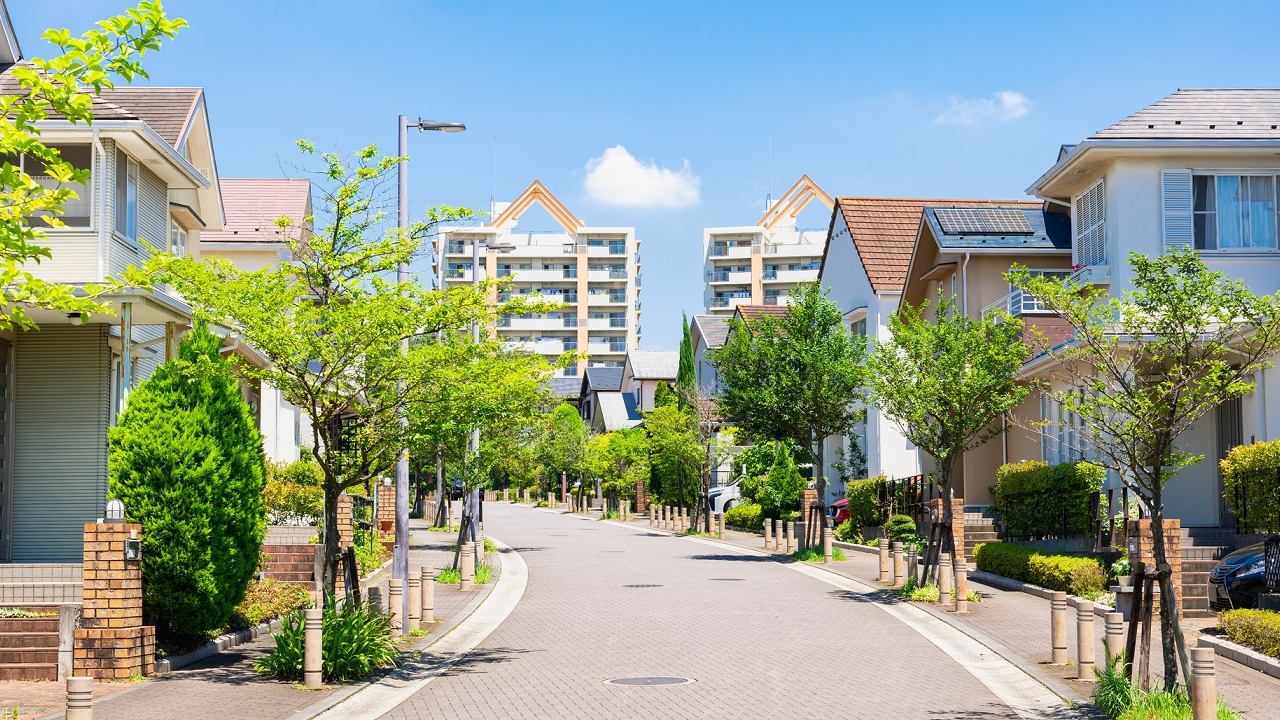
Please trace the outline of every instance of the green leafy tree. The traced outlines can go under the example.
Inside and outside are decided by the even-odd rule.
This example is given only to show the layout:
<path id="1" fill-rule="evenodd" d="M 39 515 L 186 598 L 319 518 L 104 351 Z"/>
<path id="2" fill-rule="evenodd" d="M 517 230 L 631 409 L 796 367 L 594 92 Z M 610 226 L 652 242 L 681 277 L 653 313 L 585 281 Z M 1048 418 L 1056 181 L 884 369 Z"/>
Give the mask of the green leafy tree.
<path id="1" fill-rule="evenodd" d="M 422 282 L 396 283 L 396 267 L 413 260 L 424 238 L 438 223 L 472 216 L 468 208 L 429 208 L 427 218 L 402 231 L 389 225 L 383 186 L 396 171 L 401 158 L 380 156 L 372 144 L 348 159 L 333 153 L 320 154 L 318 218 L 278 218 L 281 241 L 287 244 L 294 260 L 251 272 L 222 259 L 172 258 L 166 277 L 180 293 L 215 322 L 231 329 L 271 362 L 264 367 L 240 362 L 238 370 L 251 379 L 269 383 L 311 419 L 316 460 L 324 472 L 324 591 L 333 593 L 339 554 L 337 500 L 345 489 L 371 483 L 391 471 L 408 438 L 401 419 L 438 362 L 432 343 L 411 343 L 406 353 L 401 344 L 414 339 L 468 337 L 471 324 L 492 322 L 499 312 L 525 313 L 520 300 L 495 307 L 488 305 L 489 282 L 435 291 Z M 313 144 L 297 143 L 307 157 L 316 154 Z"/>
<path id="2" fill-rule="evenodd" d="M 717 368 L 722 388 L 717 398 L 720 411 L 735 421 L 748 436 L 778 440 L 789 439 L 809 449 L 814 459 L 819 503 L 826 511 L 825 438 L 836 435 L 852 436 L 859 415 L 854 402 L 861 396 L 866 374 L 863 366 L 864 340 L 851 334 L 842 321 L 842 313 L 816 282 L 799 285 L 785 314 L 777 317 L 765 315 L 750 321 L 735 316 L 730 322 L 728 341 L 720 348 L 711 351 L 710 358 Z M 822 535 L 828 531 L 823 522 Z"/>
<path id="3" fill-rule="evenodd" d="M 1150 513 L 1156 576 L 1160 585 L 1160 616 L 1165 688 L 1176 686 L 1179 666 L 1189 679 L 1185 642 L 1172 604 L 1174 593 L 1163 528 L 1165 483 L 1180 470 L 1204 459 L 1177 447 L 1178 438 L 1222 403 L 1253 390 L 1252 379 L 1280 349 L 1280 294 L 1258 297 L 1244 283 L 1208 269 L 1192 249 L 1151 258 L 1131 253 L 1132 287 L 1112 297 L 1106 288 L 1032 277 L 1024 268 L 1015 268 L 1008 277 L 1012 284 L 1036 297 L 1075 329 L 1074 341 L 1055 346 L 1038 337 L 1039 348 L 1056 361 L 1055 369 L 1068 389 L 1047 391 L 1084 425 L 1085 443 L 1094 461 L 1117 472 Z"/>
<path id="4" fill-rule="evenodd" d="M 797 468 L 789 448 L 785 444 L 779 443 L 774 456 L 774 461 L 765 478 L 757 498 L 765 518 L 785 518 L 788 513 L 797 510 L 801 494 L 807 483 Z"/>
<path id="5" fill-rule="evenodd" d="M 39 308 L 64 313 L 112 313 L 100 300 L 102 294 L 145 283 L 150 270 L 130 270 L 103 284 L 75 287 L 42 279 L 31 272 L 32 266 L 53 257 L 46 229 L 64 227 L 60 218 L 68 201 L 79 199 L 75 186 L 88 187 L 90 169 L 79 169 L 62 158 L 58 150 L 43 143 L 37 125 L 54 117 L 76 125 L 92 123 L 93 96 L 121 81 L 128 83 L 139 77 L 148 77 L 140 61 L 147 52 L 158 50 L 162 41 L 173 38 L 187 21 L 167 18 L 160 2 L 148 2 L 99 23 L 99 27 L 74 38 L 68 30 L 47 30 L 41 37 L 62 52 L 48 59 L 36 57 L 7 69 L 7 77 L 17 85 L 18 91 L 0 96 L 0 208 L 0 287 L 4 287 L 4 309 L 0 311 L 0 330 L 35 328 L 28 309 Z M 38 182 L 15 161 L 25 155 L 27 168 L 43 167 L 42 173 L 55 182 Z"/>
<path id="6" fill-rule="evenodd" d="M 659 501 L 666 503 L 675 504 L 695 510 L 699 505 L 700 485 L 698 479 L 703 460 L 703 450 L 699 441 L 695 421 L 690 412 L 673 404 L 656 408 L 645 416 L 644 429 L 649 439 L 650 463 L 654 476 L 661 478 Z"/>
<path id="7" fill-rule="evenodd" d="M 676 384 L 676 392 L 683 406 L 688 407 L 696 404 L 698 391 L 693 347 L 689 322 L 687 317 L 682 313 L 682 337 L 679 352 L 679 360 Z"/>
<path id="8" fill-rule="evenodd" d="M 110 434 L 110 494 L 125 503 L 127 519 L 142 524 L 142 565 L 144 613 L 153 618 L 162 637 L 181 646 L 196 642 L 226 625 L 256 569 L 265 528 L 263 493 L 265 482 L 262 443 L 253 412 L 243 399 L 232 367 L 220 354 L 221 341 L 200 324 L 181 343 L 178 358 L 164 364 L 130 396 L 128 405 Z"/>
<path id="9" fill-rule="evenodd" d="M 956 312 L 954 300 L 940 297 L 930 318 L 928 299 L 916 308 L 906 304 L 891 319 L 889 340 L 877 343 L 867 362 L 869 391 L 877 407 L 903 430 L 906 438 L 934 460 L 943 498 L 953 498 L 952 482 L 956 466 L 966 453 L 1004 432 L 1004 425 L 997 422 L 1025 399 L 1031 389 L 1015 379 L 1029 353 L 1021 337 L 1022 322 L 1008 316 L 985 316 L 976 320 Z M 951 502 L 943 502 L 941 548 L 949 547 L 952 515 Z M 929 549 L 932 558 L 938 558 L 939 545 Z"/>
<path id="10" fill-rule="evenodd" d="M 588 462 L 592 476 L 602 479 L 602 490 L 616 498 L 619 503 L 635 496 L 637 485 L 649 476 L 649 445 L 648 436 L 642 428 L 629 428 L 593 436 L 588 443 Z"/>
<path id="11" fill-rule="evenodd" d="M 584 479 L 589 471 L 587 465 L 587 436 L 586 429 L 576 409 L 567 403 L 562 403 L 552 412 L 539 445 L 538 454 L 548 489 L 554 492 L 558 492 L 562 473 L 570 482 Z"/>
<path id="12" fill-rule="evenodd" d="M 659 381 L 655 388 L 654 401 L 654 407 L 661 407 L 673 404 L 678 404 L 677 395 L 669 383 Z"/>

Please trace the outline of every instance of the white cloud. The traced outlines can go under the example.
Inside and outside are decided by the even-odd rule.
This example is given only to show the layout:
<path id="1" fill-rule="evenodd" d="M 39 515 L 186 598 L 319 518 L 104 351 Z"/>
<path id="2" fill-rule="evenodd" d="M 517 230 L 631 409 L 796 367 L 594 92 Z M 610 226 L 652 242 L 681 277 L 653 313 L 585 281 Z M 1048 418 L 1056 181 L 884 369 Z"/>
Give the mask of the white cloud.
<path id="1" fill-rule="evenodd" d="M 700 178 L 691 171 L 687 160 L 678 171 L 637 160 L 622 145 L 605 149 L 602 155 L 587 161 L 584 187 L 590 199 L 609 205 L 642 208 L 676 208 L 697 205 L 700 201 Z"/>
<path id="2" fill-rule="evenodd" d="M 1027 114 L 1034 105 L 1031 100 L 1024 95 L 1015 91 L 1005 90 L 986 98 L 967 98 L 956 96 L 950 97 L 950 107 L 935 118 L 934 124 L 975 125 L 990 121 L 1001 122 L 1010 122 L 1021 118 Z"/>

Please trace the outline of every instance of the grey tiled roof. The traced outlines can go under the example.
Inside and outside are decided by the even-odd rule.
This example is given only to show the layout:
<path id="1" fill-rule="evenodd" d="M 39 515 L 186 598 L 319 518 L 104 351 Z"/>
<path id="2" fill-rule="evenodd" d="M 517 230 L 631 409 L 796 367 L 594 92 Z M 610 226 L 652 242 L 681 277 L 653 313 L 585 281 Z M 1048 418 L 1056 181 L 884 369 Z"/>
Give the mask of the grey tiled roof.
<path id="1" fill-rule="evenodd" d="M 1182 89 L 1092 135 L 1089 140 L 1144 139 L 1280 140 L 1280 88 L 1206 88 L 1202 89 Z"/>
<path id="2" fill-rule="evenodd" d="M 623 369 L 612 367 L 592 367 L 586 369 L 585 374 L 584 391 L 588 388 L 600 391 L 617 391 L 621 389 Z"/>
<path id="3" fill-rule="evenodd" d="M 711 315 L 699 315 L 693 317 L 693 322 L 697 326 L 706 346 L 710 348 L 717 348 L 722 346 L 727 338 L 728 330 L 728 318 Z"/>
<path id="4" fill-rule="evenodd" d="M 575 401 L 579 394 L 581 380 L 577 377 L 552 377 L 549 382 L 553 395 L 560 398 L 573 398 Z"/>
<path id="5" fill-rule="evenodd" d="M 633 427 L 640 424 L 643 419 L 636 406 L 634 397 L 631 393 L 613 392 L 600 392 L 597 396 L 602 421 L 606 432 Z"/>
<path id="6" fill-rule="evenodd" d="M 653 379 L 674 381 L 677 377 L 679 365 L 679 353 L 675 351 L 645 351 L 633 350 L 628 353 L 627 362 L 632 368 L 632 377 L 636 379 Z"/>

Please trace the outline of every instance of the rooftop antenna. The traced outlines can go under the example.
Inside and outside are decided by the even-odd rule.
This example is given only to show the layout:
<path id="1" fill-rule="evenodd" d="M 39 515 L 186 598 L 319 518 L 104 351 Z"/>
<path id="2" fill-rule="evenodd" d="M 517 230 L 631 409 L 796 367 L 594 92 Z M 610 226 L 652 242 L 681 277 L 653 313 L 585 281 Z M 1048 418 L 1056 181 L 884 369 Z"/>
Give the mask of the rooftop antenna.
<path id="1" fill-rule="evenodd" d="M 496 135 L 493 138 L 493 193 L 491 197 L 491 204 L 496 202 L 497 178 L 497 156 Z"/>
<path id="2" fill-rule="evenodd" d="M 766 212 L 771 208 L 772 186 L 772 151 L 771 130 L 768 133 L 768 192 L 766 198 Z"/>

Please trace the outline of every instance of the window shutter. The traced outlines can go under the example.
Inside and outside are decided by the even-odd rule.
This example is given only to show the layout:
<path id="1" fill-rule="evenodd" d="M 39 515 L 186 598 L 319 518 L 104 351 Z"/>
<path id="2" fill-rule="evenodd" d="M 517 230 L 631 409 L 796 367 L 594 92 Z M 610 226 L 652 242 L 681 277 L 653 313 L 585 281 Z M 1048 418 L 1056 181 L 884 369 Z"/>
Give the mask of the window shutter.
<path id="1" fill-rule="evenodd" d="M 1104 266 L 1108 264 L 1105 244 L 1105 197 L 1103 180 L 1099 180 L 1075 199 L 1075 244 L 1077 264 L 1083 267 Z"/>
<path id="2" fill-rule="evenodd" d="M 1163 237 L 1164 251 L 1169 252 L 1179 248 L 1191 246 L 1194 239 L 1192 209 L 1192 173 L 1187 170 L 1163 170 L 1161 174 L 1162 186 Z"/>

